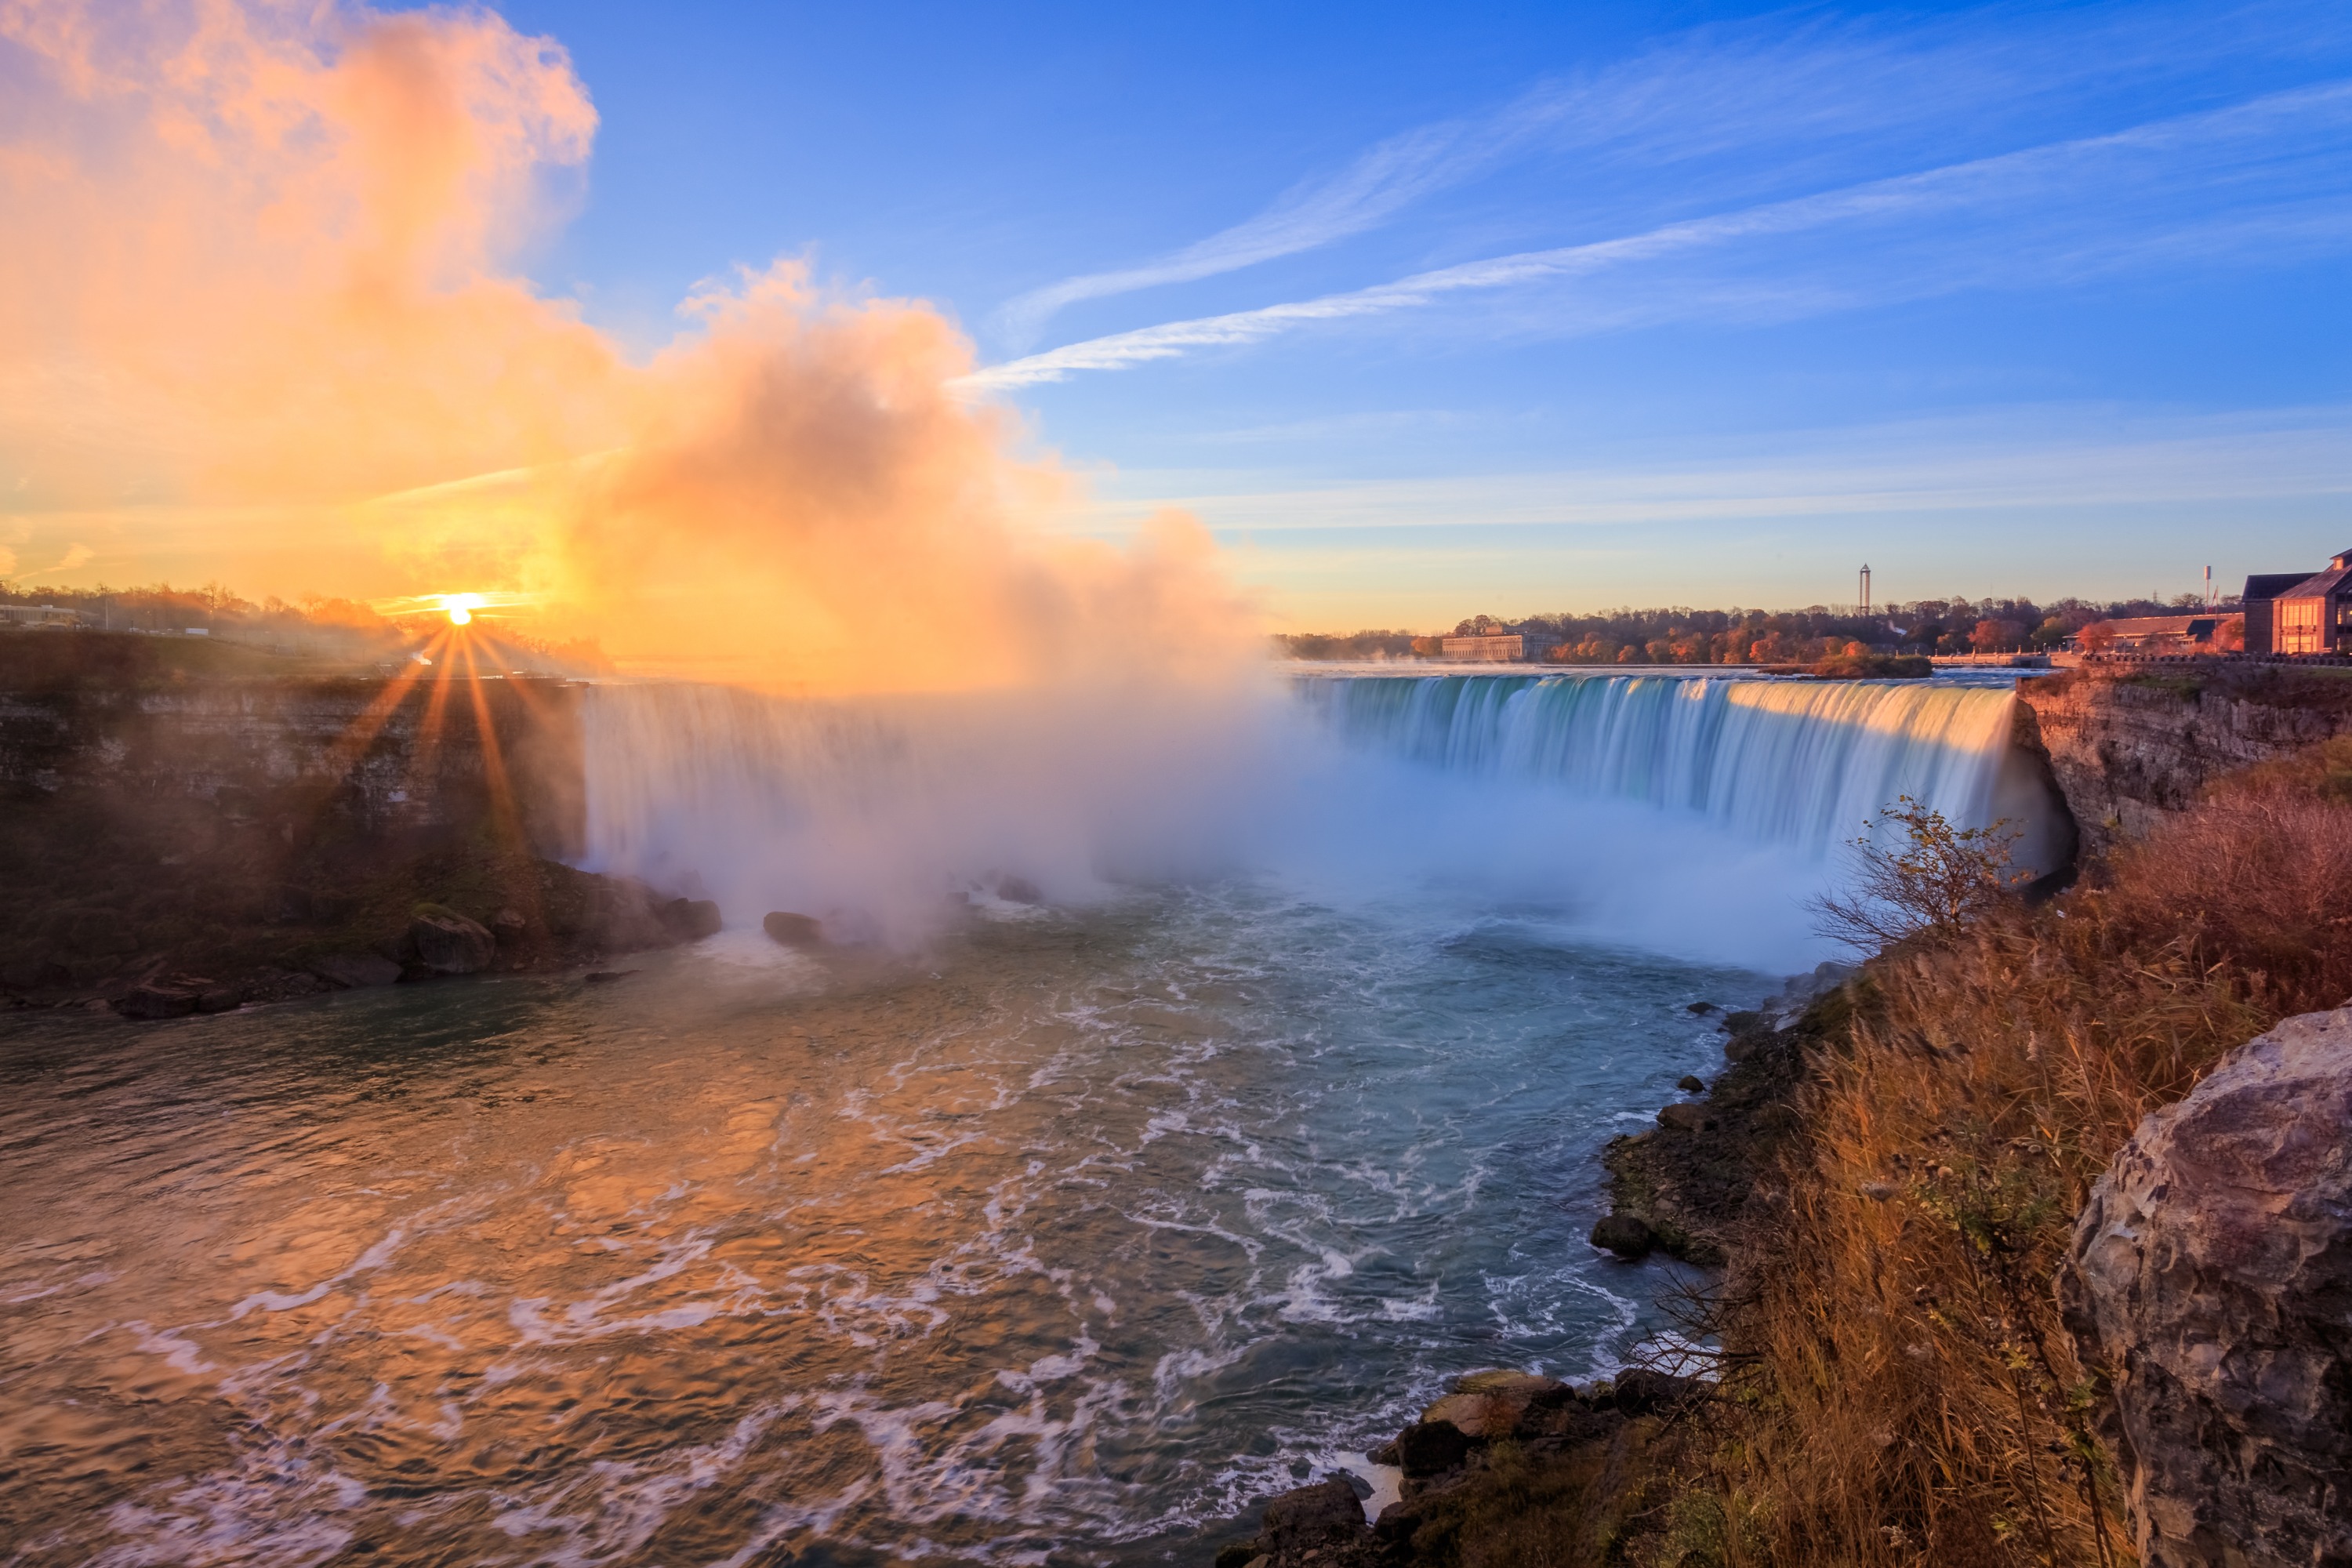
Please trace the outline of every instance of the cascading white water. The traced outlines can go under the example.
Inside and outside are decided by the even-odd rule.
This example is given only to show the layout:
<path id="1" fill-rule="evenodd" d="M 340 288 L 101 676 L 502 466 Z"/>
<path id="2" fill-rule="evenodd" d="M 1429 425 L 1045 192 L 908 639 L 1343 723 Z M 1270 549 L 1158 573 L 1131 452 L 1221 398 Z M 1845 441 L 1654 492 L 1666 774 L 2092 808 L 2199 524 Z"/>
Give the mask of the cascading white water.
<path id="1" fill-rule="evenodd" d="M 919 936 L 960 894 L 1016 878 L 1058 897 L 1079 897 L 1109 878 L 1152 879 L 1188 856 L 1208 824 L 1242 815 L 1229 796 L 1251 776 L 1245 752 L 1254 704 L 1170 689 L 1141 701 L 1118 689 L 811 700 L 685 682 L 592 686 L 583 710 L 588 868 L 636 876 L 664 889 L 715 898 L 733 921 L 756 922 L 761 910 L 802 910 L 882 937 Z"/>
<path id="2" fill-rule="evenodd" d="M 1830 682 L 1658 675 L 1479 675 L 1300 678 L 1300 695 L 1345 742 L 1461 773 L 1552 783 L 1586 798 L 1623 800 L 1696 813 L 1752 839 L 1795 844 L 1819 854 L 1854 838 L 1882 808 L 1906 795 L 1971 827 L 2005 818 L 2021 830 L 2019 863 L 2047 870 L 2060 859 L 2044 787 L 2011 744 L 2015 699 L 2009 689 L 1924 682 Z"/>
<path id="3" fill-rule="evenodd" d="M 1813 944 L 1801 902 L 1844 873 L 1838 850 L 1900 795 L 1971 826 L 2004 818 L 2023 829 L 2014 859 L 2038 872 L 2062 865 L 2072 848 L 2045 778 L 2011 742 L 2011 693 L 1944 684 L 1535 674 L 1300 678 L 1291 698 L 1118 689 L 940 699 L 795 700 L 689 684 L 600 685 L 584 702 L 587 866 L 716 901 L 738 927 L 773 909 L 816 914 L 833 930 L 913 942 L 937 930 L 962 896 L 1021 881 L 1062 902 L 1085 902 L 1121 885 L 1265 874 L 1318 899 L 1428 899 L 1441 886 L 1464 911 L 1544 904 L 1608 941 L 1768 967 L 1791 963 Z"/>

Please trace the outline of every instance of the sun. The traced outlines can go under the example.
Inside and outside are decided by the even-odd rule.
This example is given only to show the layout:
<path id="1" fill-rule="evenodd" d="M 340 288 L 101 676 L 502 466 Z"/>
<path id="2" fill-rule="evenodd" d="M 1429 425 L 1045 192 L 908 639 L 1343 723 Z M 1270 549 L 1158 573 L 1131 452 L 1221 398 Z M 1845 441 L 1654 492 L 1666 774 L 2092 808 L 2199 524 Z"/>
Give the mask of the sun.
<path id="1" fill-rule="evenodd" d="M 480 594 L 463 593 L 438 595 L 438 604 L 453 626 L 463 626 L 472 622 L 474 611 L 484 606 L 487 601 Z"/>

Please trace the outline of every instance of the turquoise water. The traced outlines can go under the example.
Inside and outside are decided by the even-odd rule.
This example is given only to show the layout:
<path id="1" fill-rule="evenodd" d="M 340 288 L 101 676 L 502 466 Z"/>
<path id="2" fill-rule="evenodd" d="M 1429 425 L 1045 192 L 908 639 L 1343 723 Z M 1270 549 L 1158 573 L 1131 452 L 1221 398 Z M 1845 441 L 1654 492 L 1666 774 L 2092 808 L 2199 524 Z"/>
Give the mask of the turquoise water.
<path id="1" fill-rule="evenodd" d="M 1545 907 L 1428 898 L 1332 904 L 1242 880 L 1129 894 L 1079 913 L 991 907 L 912 956 L 796 957 L 741 933 L 640 960 L 625 979 L 446 982 L 147 1026 L 43 1016 L 0 1019 L 1 1531 L 15 1563 L 427 1562 L 596 1563 L 1203 1561 L 1218 1523 L 1262 1497 L 1343 1466 L 1378 1483 L 1362 1455 L 1459 1372 L 1497 1364 L 1602 1374 L 1658 1331 L 1659 1266 L 1618 1264 L 1582 1240 L 1601 1205 L 1599 1147 L 1720 1065 L 1719 1037 L 1688 1003 L 1750 1004 L 1772 986 L 1763 976 L 1610 949 Z"/>

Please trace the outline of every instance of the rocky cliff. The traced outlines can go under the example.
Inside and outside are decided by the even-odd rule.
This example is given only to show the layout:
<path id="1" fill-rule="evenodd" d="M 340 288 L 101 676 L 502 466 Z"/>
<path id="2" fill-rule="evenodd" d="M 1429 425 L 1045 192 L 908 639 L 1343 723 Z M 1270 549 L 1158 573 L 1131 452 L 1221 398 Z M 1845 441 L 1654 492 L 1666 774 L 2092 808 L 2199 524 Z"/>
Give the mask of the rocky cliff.
<path id="1" fill-rule="evenodd" d="M 2218 659 L 2154 667 L 2093 668 L 2020 682 L 2021 743 L 2046 751 L 2053 776 L 2075 819 L 2084 855 L 2101 854 L 2124 838 L 2138 837 L 2164 814 L 2182 810 L 2221 773 L 2271 760 L 2352 729 L 2352 669 L 2236 664 Z"/>
<path id="2" fill-rule="evenodd" d="M 40 1004 L 108 1002 L 125 1011 L 220 1005 L 406 976 L 473 969 L 542 967 L 691 935 L 710 923 L 708 912 L 675 910 L 647 889 L 573 870 L 583 819 L 577 689 L 560 679 L 467 678 L 423 665 L 380 672 L 339 671 L 242 649 L 120 633 L 0 632 L 0 995 Z"/>

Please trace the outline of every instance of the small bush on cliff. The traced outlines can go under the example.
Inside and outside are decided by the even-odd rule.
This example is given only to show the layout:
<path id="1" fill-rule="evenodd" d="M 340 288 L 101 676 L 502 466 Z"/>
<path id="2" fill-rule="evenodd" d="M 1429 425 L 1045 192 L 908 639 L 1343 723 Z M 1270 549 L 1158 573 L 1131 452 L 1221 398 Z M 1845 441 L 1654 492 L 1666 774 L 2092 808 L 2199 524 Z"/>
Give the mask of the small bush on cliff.
<path id="1" fill-rule="evenodd" d="M 2126 1558 L 2116 1483 L 2092 1435 L 2095 1386 L 2056 1320 L 2052 1279 L 2088 1188 L 2144 1115 L 2183 1096 L 2216 1058 L 2286 1015 L 2338 1005 L 2352 987 L 2352 805 L 2333 783 L 2352 758 L 2326 752 L 2237 779 L 2116 857 L 2091 884 L 2042 906 L 1937 889 L 1948 865 L 1927 857 L 1911 905 L 1938 940 L 1901 943 L 1871 963 L 1843 1044 L 1822 1053 L 1801 1105 L 1804 1131 L 1751 1216 L 1712 1320 L 1725 1347 L 1727 1413 L 1702 1484 L 1759 1532 L 1725 1542 L 1724 1564 L 2110 1564 Z"/>
<path id="2" fill-rule="evenodd" d="M 1918 939 L 1951 940 L 2032 876 L 2011 868 L 2011 847 L 2019 835 L 2005 819 L 1974 829 L 1956 827 L 1939 813 L 1904 795 L 1879 813 L 1875 828 L 1853 841 L 1853 891 L 1817 897 L 1810 905 L 1824 935 L 1868 954 Z"/>

